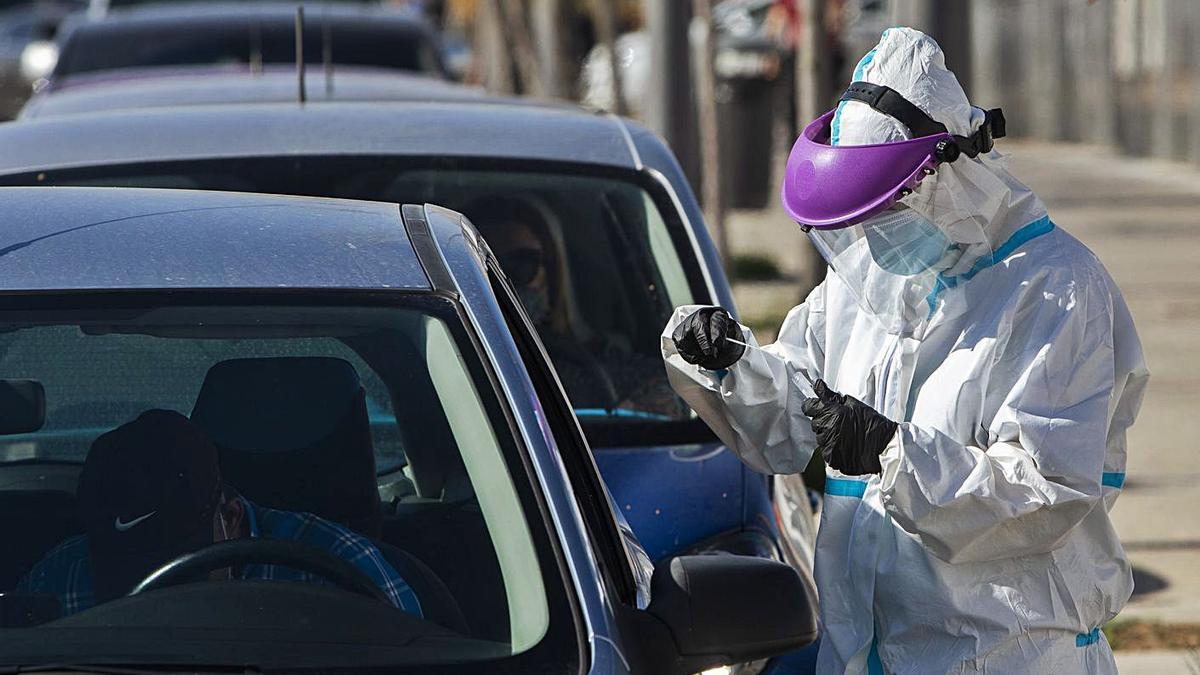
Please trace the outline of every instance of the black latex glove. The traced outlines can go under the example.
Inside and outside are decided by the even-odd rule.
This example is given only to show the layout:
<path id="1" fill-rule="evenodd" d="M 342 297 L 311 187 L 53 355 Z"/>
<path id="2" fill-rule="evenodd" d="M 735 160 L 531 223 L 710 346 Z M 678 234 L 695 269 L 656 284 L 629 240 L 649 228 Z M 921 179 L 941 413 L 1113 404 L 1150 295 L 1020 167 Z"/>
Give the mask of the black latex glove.
<path id="1" fill-rule="evenodd" d="M 817 398 L 807 398 L 802 404 L 801 411 L 812 419 L 811 423 L 826 464 L 847 475 L 877 474 L 881 472 L 879 457 L 896 433 L 898 424 L 880 414 L 868 405 L 850 396 L 840 394 L 828 388 L 824 380 L 818 380 L 813 387 Z"/>
<path id="2" fill-rule="evenodd" d="M 740 359 L 745 350 L 745 346 L 726 340 L 727 335 L 739 340 L 742 338 L 739 324 L 730 317 L 728 311 L 720 307 L 706 307 L 694 312 L 683 320 L 672 333 L 672 339 L 679 354 L 687 362 L 707 369 L 714 370 L 727 368 Z"/>

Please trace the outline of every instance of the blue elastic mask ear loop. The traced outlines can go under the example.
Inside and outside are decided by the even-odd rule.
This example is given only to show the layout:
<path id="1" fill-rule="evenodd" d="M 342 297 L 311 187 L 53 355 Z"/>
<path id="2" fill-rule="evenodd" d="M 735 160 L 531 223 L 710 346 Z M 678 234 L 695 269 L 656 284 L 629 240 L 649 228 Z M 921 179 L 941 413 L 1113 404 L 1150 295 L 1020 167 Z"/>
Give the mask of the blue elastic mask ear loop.
<path id="1" fill-rule="evenodd" d="M 1056 226 L 1046 215 L 1022 227 L 1000 246 L 993 251 L 992 255 L 981 259 L 967 272 L 959 276 L 949 277 L 939 274 L 934 290 L 930 292 L 927 301 L 929 308 L 929 317 L 932 317 L 936 310 L 938 298 L 943 291 L 956 287 L 959 283 L 971 280 L 975 275 L 1007 257 L 1026 243 L 1053 230 Z"/>
<path id="2" fill-rule="evenodd" d="M 866 67 L 872 62 L 877 49 L 875 46 L 865 54 L 857 65 L 852 76 L 852 81 L 859 81 L 864 80 Z M 835 146 L 840 145 L 840 120 L 842 111 L 846 103 L 840 101 L 831 124 L 831 130 L 830 145 Z M 881 35 L 881 40 L 887 35 L 891 28 L 884 30 Z"/>

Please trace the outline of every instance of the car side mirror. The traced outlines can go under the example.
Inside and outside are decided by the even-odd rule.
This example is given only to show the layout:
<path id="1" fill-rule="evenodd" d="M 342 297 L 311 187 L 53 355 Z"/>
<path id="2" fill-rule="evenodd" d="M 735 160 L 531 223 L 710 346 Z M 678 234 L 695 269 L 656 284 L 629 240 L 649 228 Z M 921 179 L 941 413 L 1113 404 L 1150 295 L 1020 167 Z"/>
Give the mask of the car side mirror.
<path id="1" fill-rule="evenodd" d="M 811 644 L 819 636 L 814 600 L 799 574 L 787 564 L 759 557 L 713 554 L 674 557 L 656 567 L 651 584 L 651 602 L 646 611 L 665 625 L 673 638 L 677 652 L 670 672 L 692 673 L 720 665 L 728 665 L 780 655 Z"/>

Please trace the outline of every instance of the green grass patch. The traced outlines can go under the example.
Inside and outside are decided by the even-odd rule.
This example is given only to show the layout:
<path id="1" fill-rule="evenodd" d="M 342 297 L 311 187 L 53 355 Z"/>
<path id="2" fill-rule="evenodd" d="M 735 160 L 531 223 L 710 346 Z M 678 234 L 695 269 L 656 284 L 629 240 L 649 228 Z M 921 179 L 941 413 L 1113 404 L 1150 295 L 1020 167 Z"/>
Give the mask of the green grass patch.
<path id="1" fill-rule="evenodd" d="M 743 323 L 754 332 L 756 337 L 761 344 L 765 344 L 772 341 L 780 328 L 787 314 L 787 310 L 759 315 L 743 317 Z"/>
<path id="2" fill-rule="evenodd" d="M 1200 650 L 1200 624 L 1178 623 L 1168 623 L 1136 619 L 1117 619 L 1102 627 L 1106 637 L 1113 650 Z"/>
<path id="3" fill-rule="evenodd" d="M 755 281 L 771 281 L 783 278 L 783 274 L 777 262 L 769 256 L 758 254 L 736 254 L 731 257 L 728 268 L 730 275 L 734 280 Z"/>

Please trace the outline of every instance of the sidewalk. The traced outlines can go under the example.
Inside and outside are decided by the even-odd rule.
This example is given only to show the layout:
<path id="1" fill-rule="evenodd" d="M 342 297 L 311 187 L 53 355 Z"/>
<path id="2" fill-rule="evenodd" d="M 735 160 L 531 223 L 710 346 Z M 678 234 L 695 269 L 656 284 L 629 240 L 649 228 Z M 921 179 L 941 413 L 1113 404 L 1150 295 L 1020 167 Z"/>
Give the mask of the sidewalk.
<path id="1" fill-rule="evenodd" d="M 1117 665 L 1121 675 L 1200 675 L 1200 659 L 1192 656 L 1185 652 L 1175 651 L 1150 651 L 1140 652 L 1118 651 L 1116 655 Z"/>

